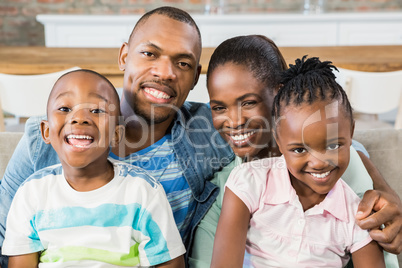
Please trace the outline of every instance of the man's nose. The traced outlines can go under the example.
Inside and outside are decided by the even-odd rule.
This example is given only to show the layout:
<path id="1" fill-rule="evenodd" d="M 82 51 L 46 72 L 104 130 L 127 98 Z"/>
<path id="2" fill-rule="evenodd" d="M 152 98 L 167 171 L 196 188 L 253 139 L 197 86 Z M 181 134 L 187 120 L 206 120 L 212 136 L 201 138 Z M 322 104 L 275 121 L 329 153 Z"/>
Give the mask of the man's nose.
<path id="1" fill-rule="evenodd" d="M 152 75 L 156 76 L 162 80 L 173 80 L 176 78 L 175 69 L 174 63 L 168 58 L 164 58 L 162 57 L 156 61 L 154 66 L 152 69 Z"/>

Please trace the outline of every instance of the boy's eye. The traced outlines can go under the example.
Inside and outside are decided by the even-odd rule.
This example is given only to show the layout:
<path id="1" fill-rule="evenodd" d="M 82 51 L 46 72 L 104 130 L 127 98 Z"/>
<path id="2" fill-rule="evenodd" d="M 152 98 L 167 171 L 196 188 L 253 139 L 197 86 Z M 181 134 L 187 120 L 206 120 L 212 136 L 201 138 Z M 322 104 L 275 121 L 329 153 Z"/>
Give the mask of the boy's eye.
<path id="1" fill-rule="evenodd" d="M 60 107 L 58 110 L 62 112 L 69 112 L 72 110 L 70 108 L 66 107 Z"/>
<path id="2" fill-rule="evenodd" d="M 293 152 L 297 154 L 301 154 L 306 152 L 308 151 L 304 148 L 296 148 L 291 150 L 293 151 Z"/>
<path id="3" fill-rule="evenodd" d="M 338 144 L 331 144 L 327 146 L 327 150 L 335 150 L 339 148 L 341 146 Z"/>
<path id="4" fill-rule="evenodd" d="M 92 108 L 91 113 L 105 113 L 105 111 L 101 109 L 93 109 Z"/>

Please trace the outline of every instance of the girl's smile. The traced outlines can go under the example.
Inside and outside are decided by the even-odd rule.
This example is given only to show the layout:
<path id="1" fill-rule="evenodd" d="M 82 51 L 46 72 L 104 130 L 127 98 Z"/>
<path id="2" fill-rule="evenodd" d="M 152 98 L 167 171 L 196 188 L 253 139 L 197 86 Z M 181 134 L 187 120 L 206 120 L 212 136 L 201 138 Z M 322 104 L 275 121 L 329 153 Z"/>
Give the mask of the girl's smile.
<path id="1" fill-rule="evenodd" d="M 317 101 L 311 104 L 307 102 L 297 106 L 293 104 L 284 107 L 281 114 L 283 117 L 277 125 L 277 143 L 282 153 L 285 157 L 292 184 L 298 195 L 314 200 L 318 199 L 323 200 L 347 168 L 349 161 L 349 148 L 351 144 L 353 131 L 350 121 L 343 109 L 343 106 L 339 105 L 337 101 Z M 331 110 L 331 114 L 327 113 Z"/>

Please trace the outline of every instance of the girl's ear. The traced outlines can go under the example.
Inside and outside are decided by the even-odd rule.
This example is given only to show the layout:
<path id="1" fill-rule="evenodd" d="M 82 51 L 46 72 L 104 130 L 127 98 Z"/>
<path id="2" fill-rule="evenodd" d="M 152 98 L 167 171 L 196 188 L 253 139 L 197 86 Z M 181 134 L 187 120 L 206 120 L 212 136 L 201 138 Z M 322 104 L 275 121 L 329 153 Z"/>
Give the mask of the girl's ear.
<path id="1" fill-rule="evenodd" d="M 118 146 L 122 139 L 125 134 L 125 127 L 122 125 L 117 125 L 115 128 L 114 134 L 113 137 L 111 144 L 112 147 L 114 147 Z"/>
<path id="2" fill-rule="evenodd" d="M 119 56 L 118 61 L 119 69 L 123 71 L 125 70 L 126 62 L 126 60 L 128 53 L 129 46 L 127 42 L 124 42 L 121 47 L 119 51 Z"/>
<path id="3" fill-rule="evenodd" d="M 355 120 L 353 119 L 351 130 L 351 140 L 353 138 L 355 127 Z"/>
<path id="4" fill-rule="evenodd" d="M 279 138 L 277 134 L 279 133 L 277 133 L 278 129 L 277 128 L 278 126 L 274 127 L 273 127 L 271 131 L 272 131 L 272 135 L 281 154 L 283 154 L 282 150 L 281 149 L 281 144 L 279 142 Z"/>
<path id="5" fill-rule="evenodd" d="M 40 126 L 42 138 L 46 144 L 50 144 L 49 131 L 49 124 L 47 120 L 42 120 Z"/>

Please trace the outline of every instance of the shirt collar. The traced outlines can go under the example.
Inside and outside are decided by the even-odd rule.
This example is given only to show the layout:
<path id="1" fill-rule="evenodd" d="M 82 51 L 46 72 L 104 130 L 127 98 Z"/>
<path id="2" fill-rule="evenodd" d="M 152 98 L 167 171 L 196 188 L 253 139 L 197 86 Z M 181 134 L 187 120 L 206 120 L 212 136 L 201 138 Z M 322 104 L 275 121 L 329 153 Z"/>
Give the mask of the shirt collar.
<path id="1" fill-rule="evenodd" d="M 291 184 L 289 174 L 284 157 L 282 156 L 273 164 L 268 173 L 267 193 L 265 199 L 265 203 L 268 204 L 274 205 L 286 203 L 292 203 L 295 198 L 298 198 L 294 189 Z M 342 221 L 348 222 L 349 220 L 347 212 L 347 205 L 346 205 L 344 189 L 341 181 L 339 179 L 333 188 L 322 202 L 314 207 L 308 210 L 310 215 L 313 214 L 323 213 L 324 210 L 332 215 Z"/>

